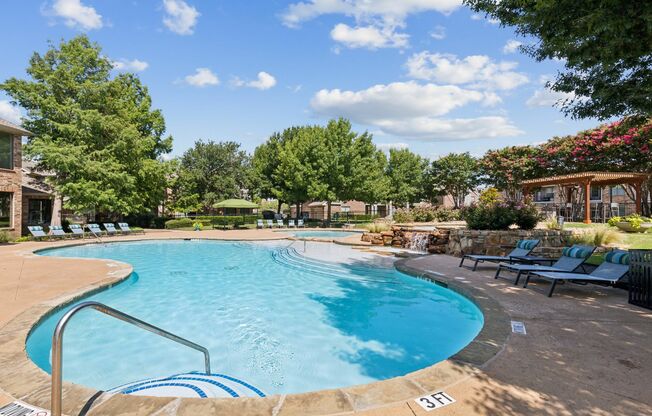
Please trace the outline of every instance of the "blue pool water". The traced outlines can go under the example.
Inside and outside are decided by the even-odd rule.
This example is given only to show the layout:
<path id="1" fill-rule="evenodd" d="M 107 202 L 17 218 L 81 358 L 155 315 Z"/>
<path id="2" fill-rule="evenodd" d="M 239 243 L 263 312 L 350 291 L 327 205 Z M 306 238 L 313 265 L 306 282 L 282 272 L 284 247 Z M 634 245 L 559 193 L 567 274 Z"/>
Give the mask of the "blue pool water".
<path id="1" fill-rule="evenodd" d="M 443 360 L 459 351 L 477 335 L 483 324 L 482 312 L 465 297 L 432 283 L 405 275 L 392 268 L 371 267 L 362 262 L 334 263 L 307 258 L 279 243 L 255 243 L 196 241 L 160 241 L 78 246 L 47 251 L 42 255 L 119 260 L 133 264 L 135 272 L 127 281 L 87 298 L 101 302 L 206 346 L 210 351 L 213 371 L 230 375 L 246 381 L 269 394 L 302 392 L 370 382 L 405 374 Z M 64 340 L 64 379 L 100 389 L 107 389 L 144 378 L 163 376 L 203 369 L 202 354 L 90 310 L 85 310 L 69 323 Z M 42 322 L 27 339 L 27 351 L 32 360 L 45 371 L 50 371 L 51 336 L 56 322 L 65 311 L 60 311 Z"/>
<path id="2" fill-rule="evenodd" d="M 300 231 L 292 232 L 292 236 L 299 238 L 342 238 L 347 237 L 353 235 L 360 234 L 355 232 L 337 231 L 320 231 Z"/>

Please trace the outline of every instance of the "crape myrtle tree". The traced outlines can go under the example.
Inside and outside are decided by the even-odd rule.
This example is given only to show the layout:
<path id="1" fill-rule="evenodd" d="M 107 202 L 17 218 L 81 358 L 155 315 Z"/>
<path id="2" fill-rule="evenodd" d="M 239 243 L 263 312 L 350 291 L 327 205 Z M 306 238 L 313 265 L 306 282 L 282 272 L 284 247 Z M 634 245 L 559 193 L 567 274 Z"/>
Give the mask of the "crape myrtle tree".
<path id="1" fill-rule="evenodd" d="M 408 149 L 390 149 L 389 154 L 389 160 L 385 172 L 388 179 L 388 190 L 387 194 L 388 200 L 405 205 L 408 209 L 410 204 L 418 202 L 424 197 L 425 182 L 426 171 L 428 167 L 428 160 L 412 152 Z"/>
<path id="2" fill-rule="evenodd" d="M 51 45 L 45 54 L 33 53 L 27 69 L 28 79 L 9 78 L 0 87 L 28 113 L 22 125 L 34 134 L 25 147 L 25 154 L 36 162 L 38 168 L 56 173 L 49 179 L 59 195 L 63 195 L 65 207 L 80 213 L 92 211 L 99 214 L 116 215 L 142 212 L 155 208 L 164 198 L 167 168 L 158 158 L 171 151 L 172 137 L 163 137 L 165 130 L 164 119 L 160 111 L 152 108 L 151 96 L 135 74 L 128 73 L 111 76 L 112 62 L 102 54 L 101 47 L 83 35 L 57 45 Z"/>
<path id="3" fill-rule="evenodd" d="M 458 209 L 463 206 L 465 197 L 480 184 L 480 176 L 478 161 L 467 152 L 463 153 L 451 153 L 432 162 L 426 174 L 426 194 L 431 200 L 435 196 L 441 196 L 450 195 L 454 202 L 454 208 Z"/>
<path id="4" fill-rule="evenodd" d="M 508 200 L 516 202 L 518 199 L 522 190 L 521 183 L 524 180 L 536 178 L 542 176 L 544 171 L 537 158 L 540 154 L 540 150 L 536 147 L 530 146 L 513 146 L 504 148 L 497 150 L 489 150 L 479 161 L 479 167 L 485 183 L 505 192 Z"/>
<path id="5" fill-rule="evenodd" d="M 652 54 L 650 50 L 652 43 L 652 1 L 606 0 L 546 0 L 534 1 L 512 0 L 463 0 L 473 11 L 485 13 L 505 26 L 513 26 L 522 36 L 534 38 L 532 43 L 522 46 L 521 50 L 537 60 L 558 59 L 564 61 L 565 68 L 549 86 L 555 91 L 573 94 L 561 104 L 563 112 L 575 118 L 597 118 L 602 120 L 620 116 L 639 115 L 649 117 L 652 113 Z"/>
<path id="6" fill-rule="evenodd" d="M 197 140 L 193 147 L 187 150 L 180 159 L 174 181 L 174 198 L 178 203 L 180 208 L 185 207 L 184 212 L 198 206 L 201 211 L 209 212 L 213 211 L 213 205 L 225 199 L 242 197 L 243 190 L 248 189 L 249 185 L 250 158 L 246 152 L 240 149 L 240 144 L 232 141 L 221 142 Z"/>

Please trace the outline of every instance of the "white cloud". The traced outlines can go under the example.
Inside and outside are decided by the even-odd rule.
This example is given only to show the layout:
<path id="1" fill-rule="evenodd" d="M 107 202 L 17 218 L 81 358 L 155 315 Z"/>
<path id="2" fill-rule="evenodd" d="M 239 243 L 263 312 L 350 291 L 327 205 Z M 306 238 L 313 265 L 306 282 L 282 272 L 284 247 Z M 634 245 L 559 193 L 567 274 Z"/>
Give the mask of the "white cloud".
<path id="1" fill-rule="evenodd" d="M 184 0 L 163 0 L 163 4 L 166 15 L 163 20 L 163 23 L 173 32 L 182 35 L 191 35 L 194 31 L 194 27 L 200 14 L 195 7 L 188 5 Z"/>
<path id="2" fill-rule="evenodd" d="M 478 88 L 505 90 L 513 89 L 528 82 L 528 77 L 524 74 L 513 71 L 519 64 L 512 62 L 493 62 L 490 57 L 483 55 L 473 55 L 460 59 L 454 55 L 424 52 L 413 54 L 407 61 L 408 75 L 412 78 L 451 84 L 465 84 L 471 87 Z"/>
<path id="3" fill-rule="evenodd" d="M 519 47 L 523 44 L 522 42 L 515 40 L 511 39 L 507 41 L 507 42 L 503 48 L 503 53 L 506 54 L 511 54 L 517 52 Z"/>
<path id="4" fill-rule="evenodd" d="M 64 19 L 64 24 L 69 27 L 76 28 L 83 30 L 88 30 L 99 29 L 103 27 L 103 22 L 102 17 L 93 7 L 82 4 L 81 0 L 55 0 L 51 9 L 44 12 Z"/>
<path id="5" fill-rule="evenodd" d="M 195 74 L 186 76 L 184 79 L 187 84 L 198 87 L 212 86 L 217 85 L 220 83 L 218 76 L 209 69 L 207 68 L 197 68 Z"/>
<path id="6" fill-rule="evenodd" d="M 438 25 L 437 27 L 436 25 L 432 32 L 430 32 L 430 36 L 434 39 L 438 40 L 442 40 L 446 38 L 446 28 L 443 26 Z"/>
<path id="7" fill-rule="evenodd" d="M 433 11 L 448 14 L 461 6 L 462 0 L 376 0 L 372 1 L 366 0 L 308 0 L 308 1 L 291 4 L 281 17 L 284 24 L 290 27 L 296 27 L 301 23 L 325 14 L 342 14 L 353 17 L 359 22 L 363 21 L 382 20 L 383 24 L 393 26 L 403 26 L 405 20 L 408 15 L 422 12 Z"/>
<path id="8" fill-rule="evenodd" d="M 438 118 L 466 104 L 477 103 L 483 104 L 487 101 L 496 101 L 495 94 L 466 89 L 453 85 L 420 84 L 413 81 L 408 82 L 398 82 L 386 85 L 376 85 L 362 91 L 320 90 L 311 101 L 311 108 L 319 115 L 330 117 L 346 117 L 357 123 L 373 126 L 388 134 L 424 140 L 444 140 L 500 137 L 516 135 L 522 133 L 505 118 L 496 116 L 471 119 L 446 119 Z"/>
<path id="9" fill-rule="evenodd" d="M 147 62 L 136 59 L 131 60 L 123 59 L 112 62 L 113 68 L 119 71 L 137 72 L 141 72 L 147 69 L 149 65 Z"/>
<path id="10" fill-rule="evenodd" d="M 485 20 L 485 16 L 484 16 L 481 14 L 476 13 L 471 15 L 471 19 L 474 20 L 478 21 L 479 20 Z M 494 18 L 486 18 L 486 21 L 491 24 L 494 25 L 498 24 L 501 22 L 500 21 Z"/>
<path id="11" fill-rule="evenodd" d="M 247 81 L 243 80 L 238 77 L 235 77 L 231 80 L 231 84 L 236 87 L 246 87 L 255 88 L 261 90 L 265 90 L 269 89 L 273 87 L 277 84 L 275 77 L 264 71 L 260 71 L 257 76 L 257 79 L 252 81 Z M 301 86 L 298 86 L 298 90 L 294 91 L 297 92 L 301 89 Z"/>
<path id="12" fill-rule="evenodd" d="M 562 102 L 566 100 L 574 99 L 575 97 L 574 93 L 569 93 L 559 92 L 553 91 L 547 88 L 543 88 L 535 91 L 533 95 L 525 102 L 528 107 L 550 107 Z"/>
<path id="13" fill-rule="evenodd" d="M 8 100 L 0 100 L 0 118 L 10 122 L 14 124 L 20 125 L 21 121 L 21 113 L 19 109 L 11 104 Z"/>
<path id="14" fill-rule="evenodd" d="M 408 44 L 409 35 L 402 33 L 398 33 L 391 27 L 361 26 L 351 27 L 345 24 L 341 23 L 335 26 L 331 32 L 331 38 L 336 41 L 341 43 L 350 48 L 365 48 L 374 49 L 392 47 L 406 47 Z"/>
<path id="15" fill-rule="evenodd" d="M 393 149 L 400 150 L 408 148 L 410 146 L 406 143 L 399 142 L 397 143 L 385 143 L 377 144 L 376 147 L 380 150 L 384 152 L 388 153 L 390 149 Z"/>

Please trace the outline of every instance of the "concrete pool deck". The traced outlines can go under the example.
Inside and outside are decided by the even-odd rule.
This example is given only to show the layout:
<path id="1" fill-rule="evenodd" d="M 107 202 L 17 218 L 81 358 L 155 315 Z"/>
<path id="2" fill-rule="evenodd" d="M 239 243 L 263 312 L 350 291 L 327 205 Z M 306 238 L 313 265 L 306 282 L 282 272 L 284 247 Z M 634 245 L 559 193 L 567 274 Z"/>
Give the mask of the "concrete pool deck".
<path id="1" fill-rule="evenodd" d="M 508 280 L 493 280 L 493 267 L 487 266 L 474 273 L 457 267 L 458 259 L 440 254 L 401 260 L 397 265 L 401 270 L 433 279 L 471 296 L 484 309 L 486 320 L 484 334 L 452 359 L 408 375 L 372 384 L 297 395 L 273 396 L 263 399 L 186 399 L 125 396 L 99 397 L 87 414 L 181 415 L 194 414 L 255 415 L 419 415 L 633 415 L 652 414 L 652 399 L 648 381 L 652 375 L 652 312 L 628 305 L 626 291 L 592 286 L 562 285 L 552 299 L 541 293 L 544 284 L 532 284 L 532 289 L 515 288 Z M 131 266 L 114 261 L 68 259 L 33 255 L 34 250 L 73 244 L 81 241 L 33 242 L 0 246 L 0 406 L 17 399 L 41 407 L 49 408 L 49 376 L 29 360 L 24 352 L 26 335 L 39 318 L 55 306 L 89 291 L 119 281 L 130 274 Z M 284 234 L 267 230 L 214 231 L 201 232 L 163 231 L 125 237 L 111 237 L 106 241 L 194 238 L 237 240 L 271 240 L 283 238 Z M 82 407 L 96 391 L 64 382 L 64 409 L 67 414 L 79 414 Z M 415 403 L 414 398 L 443 389 L 456 403 L 427 413 Z M 509 320 L 524 322 L 528 335 L 509 334 Z"/>

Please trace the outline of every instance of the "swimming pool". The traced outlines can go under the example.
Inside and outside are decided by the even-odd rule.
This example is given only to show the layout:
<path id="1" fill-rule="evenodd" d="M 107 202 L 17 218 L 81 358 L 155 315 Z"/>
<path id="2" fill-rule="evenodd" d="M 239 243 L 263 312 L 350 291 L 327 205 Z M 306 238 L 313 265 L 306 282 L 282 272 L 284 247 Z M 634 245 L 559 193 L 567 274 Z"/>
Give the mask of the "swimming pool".
<path id="1" fill-rule="evenodd" d="M 469 343 L 483 327 L 482 312 L 465 297 L 434 284 L 403 274 L 392 268 L 371 267 L 361 262 L 335 263 L 308 258 L 282 244 L 204 241 L 198 240 L 119 243 L 80 246 L 50 250 L 40 254 L 54 256 L 115 259 L 134 265 L 134 274 L 123 283 L 84 299 L 99 301 L 205 346 L 210 350 L 213 370 L 244 380 L 267 393 L 295 393 L 371 382 L 406 374 L 450 357 Z M 196 352 L 86 309 L 69 323 L 64 341 L 64 380 L 104 390 L 145 378 L 164 376 L 202 369 L 202 358 Z M 27 340 L 27 354 L 43 370 L 50 372 L 51 338 L 54 326 L 65 309 L 40 322 Z"/>
<path id="2" fill-rule="evenodd" d="M 297 238 L 341 238 L 348 237 L 354 235 L 361 235 L 361 233 L 354 232 L 340 231 L 326 231 L 314 230 L 312 231 L 299 231 L 291 232 L 292 235 Z"/>

